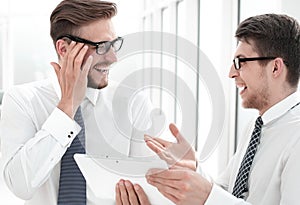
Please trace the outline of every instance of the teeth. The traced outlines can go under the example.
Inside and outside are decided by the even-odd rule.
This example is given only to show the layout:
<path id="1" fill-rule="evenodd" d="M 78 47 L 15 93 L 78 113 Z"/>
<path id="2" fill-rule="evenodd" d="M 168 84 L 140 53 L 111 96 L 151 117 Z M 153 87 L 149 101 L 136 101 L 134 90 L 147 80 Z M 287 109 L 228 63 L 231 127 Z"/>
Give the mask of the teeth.
<path id="1" fill-rule="evenodd" d="M 109 69 L 100 69 L 96 67 L 93 68 L 99 72 L 104 73 L 109 73 Z"/>
<path id="2" fill-rule="evenodd" d="M 248 87 L 245 86 L 240 88 L 242 90 L 244 90 Z"/>
<path id="3" fill-rule="evenodd" d="M 245 89 L 247 87 L 244 85 L 240 84 L 236 84 L 237 88 L 241 89 Z"/>

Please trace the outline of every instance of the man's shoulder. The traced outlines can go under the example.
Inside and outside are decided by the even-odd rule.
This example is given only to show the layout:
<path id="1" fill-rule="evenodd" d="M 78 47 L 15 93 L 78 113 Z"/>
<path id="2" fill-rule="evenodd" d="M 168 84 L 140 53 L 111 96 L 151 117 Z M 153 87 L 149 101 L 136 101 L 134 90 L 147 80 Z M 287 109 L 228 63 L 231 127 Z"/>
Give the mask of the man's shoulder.
<path id="1" fill-rule="evenodd" d="M 4 96 L 6 95 L 10 95 L 11 97 L 20 98 L 30 98 L 33 96 L 38 95 L 42 93 L 52 92 L 54 90 L 53 88 L 52 81 L 49 79 L 45 79 L 43 80 L 42 80 L 31 82 L 15 85 L 10 88 L 6 91 L 5 90 Z"/>
<path id="2" fill-rule="evenodd" d="M 32 90 L 41 88 L 50 86 L 52 84 L 50 79 L 44 79 L 42 80 L 35 81 L 31 82 L 28 82 L 26 83 L 13 85 L 8 91 L 21 90 Z"/>

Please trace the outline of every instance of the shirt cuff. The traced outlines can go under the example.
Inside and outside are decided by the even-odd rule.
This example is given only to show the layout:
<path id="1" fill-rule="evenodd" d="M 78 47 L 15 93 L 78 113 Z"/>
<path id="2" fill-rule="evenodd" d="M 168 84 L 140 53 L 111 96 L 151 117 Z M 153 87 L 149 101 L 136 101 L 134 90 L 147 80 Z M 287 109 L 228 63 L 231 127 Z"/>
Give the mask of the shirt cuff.
<path id="1" fill-rule="evenodd" d="M 239 204 L 242 202 L 244 202 L 244 200 L 240 199 L 237 198 L 217 185 L 215 184 L 214 183 L 210 194 L 205 203 L 205 205 L 214 205 L 218 204 L 227 205 Z M 249 204 L 247 203 L 246 203 L 244 204 Z"/>
<path id="2" fill-rule="evenodd" d="M 71 143 L 76 136 L 80 131 L 81 129 L 80 125 L 79 125 L 67 115 L 64 112 L 57 108 L 54 109 L 54 110 L 45 122 L 42 127 L 42 129 L 50 133 L 63 147 L 70 146 Z"/>

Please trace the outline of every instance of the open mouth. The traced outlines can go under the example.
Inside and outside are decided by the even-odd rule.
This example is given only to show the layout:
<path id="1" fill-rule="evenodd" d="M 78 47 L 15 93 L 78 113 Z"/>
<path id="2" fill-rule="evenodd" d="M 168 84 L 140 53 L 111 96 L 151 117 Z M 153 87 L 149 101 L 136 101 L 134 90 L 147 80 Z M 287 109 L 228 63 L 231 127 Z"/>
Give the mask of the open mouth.
<path id="1" fill-rule="evenodd" d="M 103 74 L 108 74 L 109 72 L 109 68 L 98 68 L 101 67 L 97 65 L 93 67 L 93 69 Z"/>
<path id="2" fill-rule="evenodd" d="M 238 84 L 236 85 L 237 87 L 240 91 L 240 95 L 241 95 L 247 90 L 247 86 L 246 85 Z"/>
<path id="3" fill-rule="evenodd" d="M 102 69 L 94 68 L 95 70 L 104 74 L 108 74 L 109 73 L 109 69 Z"/>

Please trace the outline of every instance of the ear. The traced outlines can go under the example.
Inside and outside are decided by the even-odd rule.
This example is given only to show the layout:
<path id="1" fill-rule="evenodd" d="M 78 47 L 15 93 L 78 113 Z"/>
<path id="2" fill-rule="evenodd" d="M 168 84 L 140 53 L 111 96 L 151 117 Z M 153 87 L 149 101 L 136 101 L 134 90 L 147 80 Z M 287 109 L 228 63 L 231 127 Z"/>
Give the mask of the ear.
<path id="1" fill-rule="evenodd" d="M 65 40 L 61 39 L 59 39 L 58 41 L 57 39 L 55 46 L 57 54 L 61 57 L 64 57 L 66 53 L 68 45 L 68 44 Z"/>
<path id="2" fill-rule="evenodd" d="M 274 60 L 274 64 L 273 67 L 274 65 L 272 72 L 273 77 L 276 78 L 277 78 L 281 75 L 282 75 L 284 67 L 285 66 L 282 58 L 277 58 Z"/>

